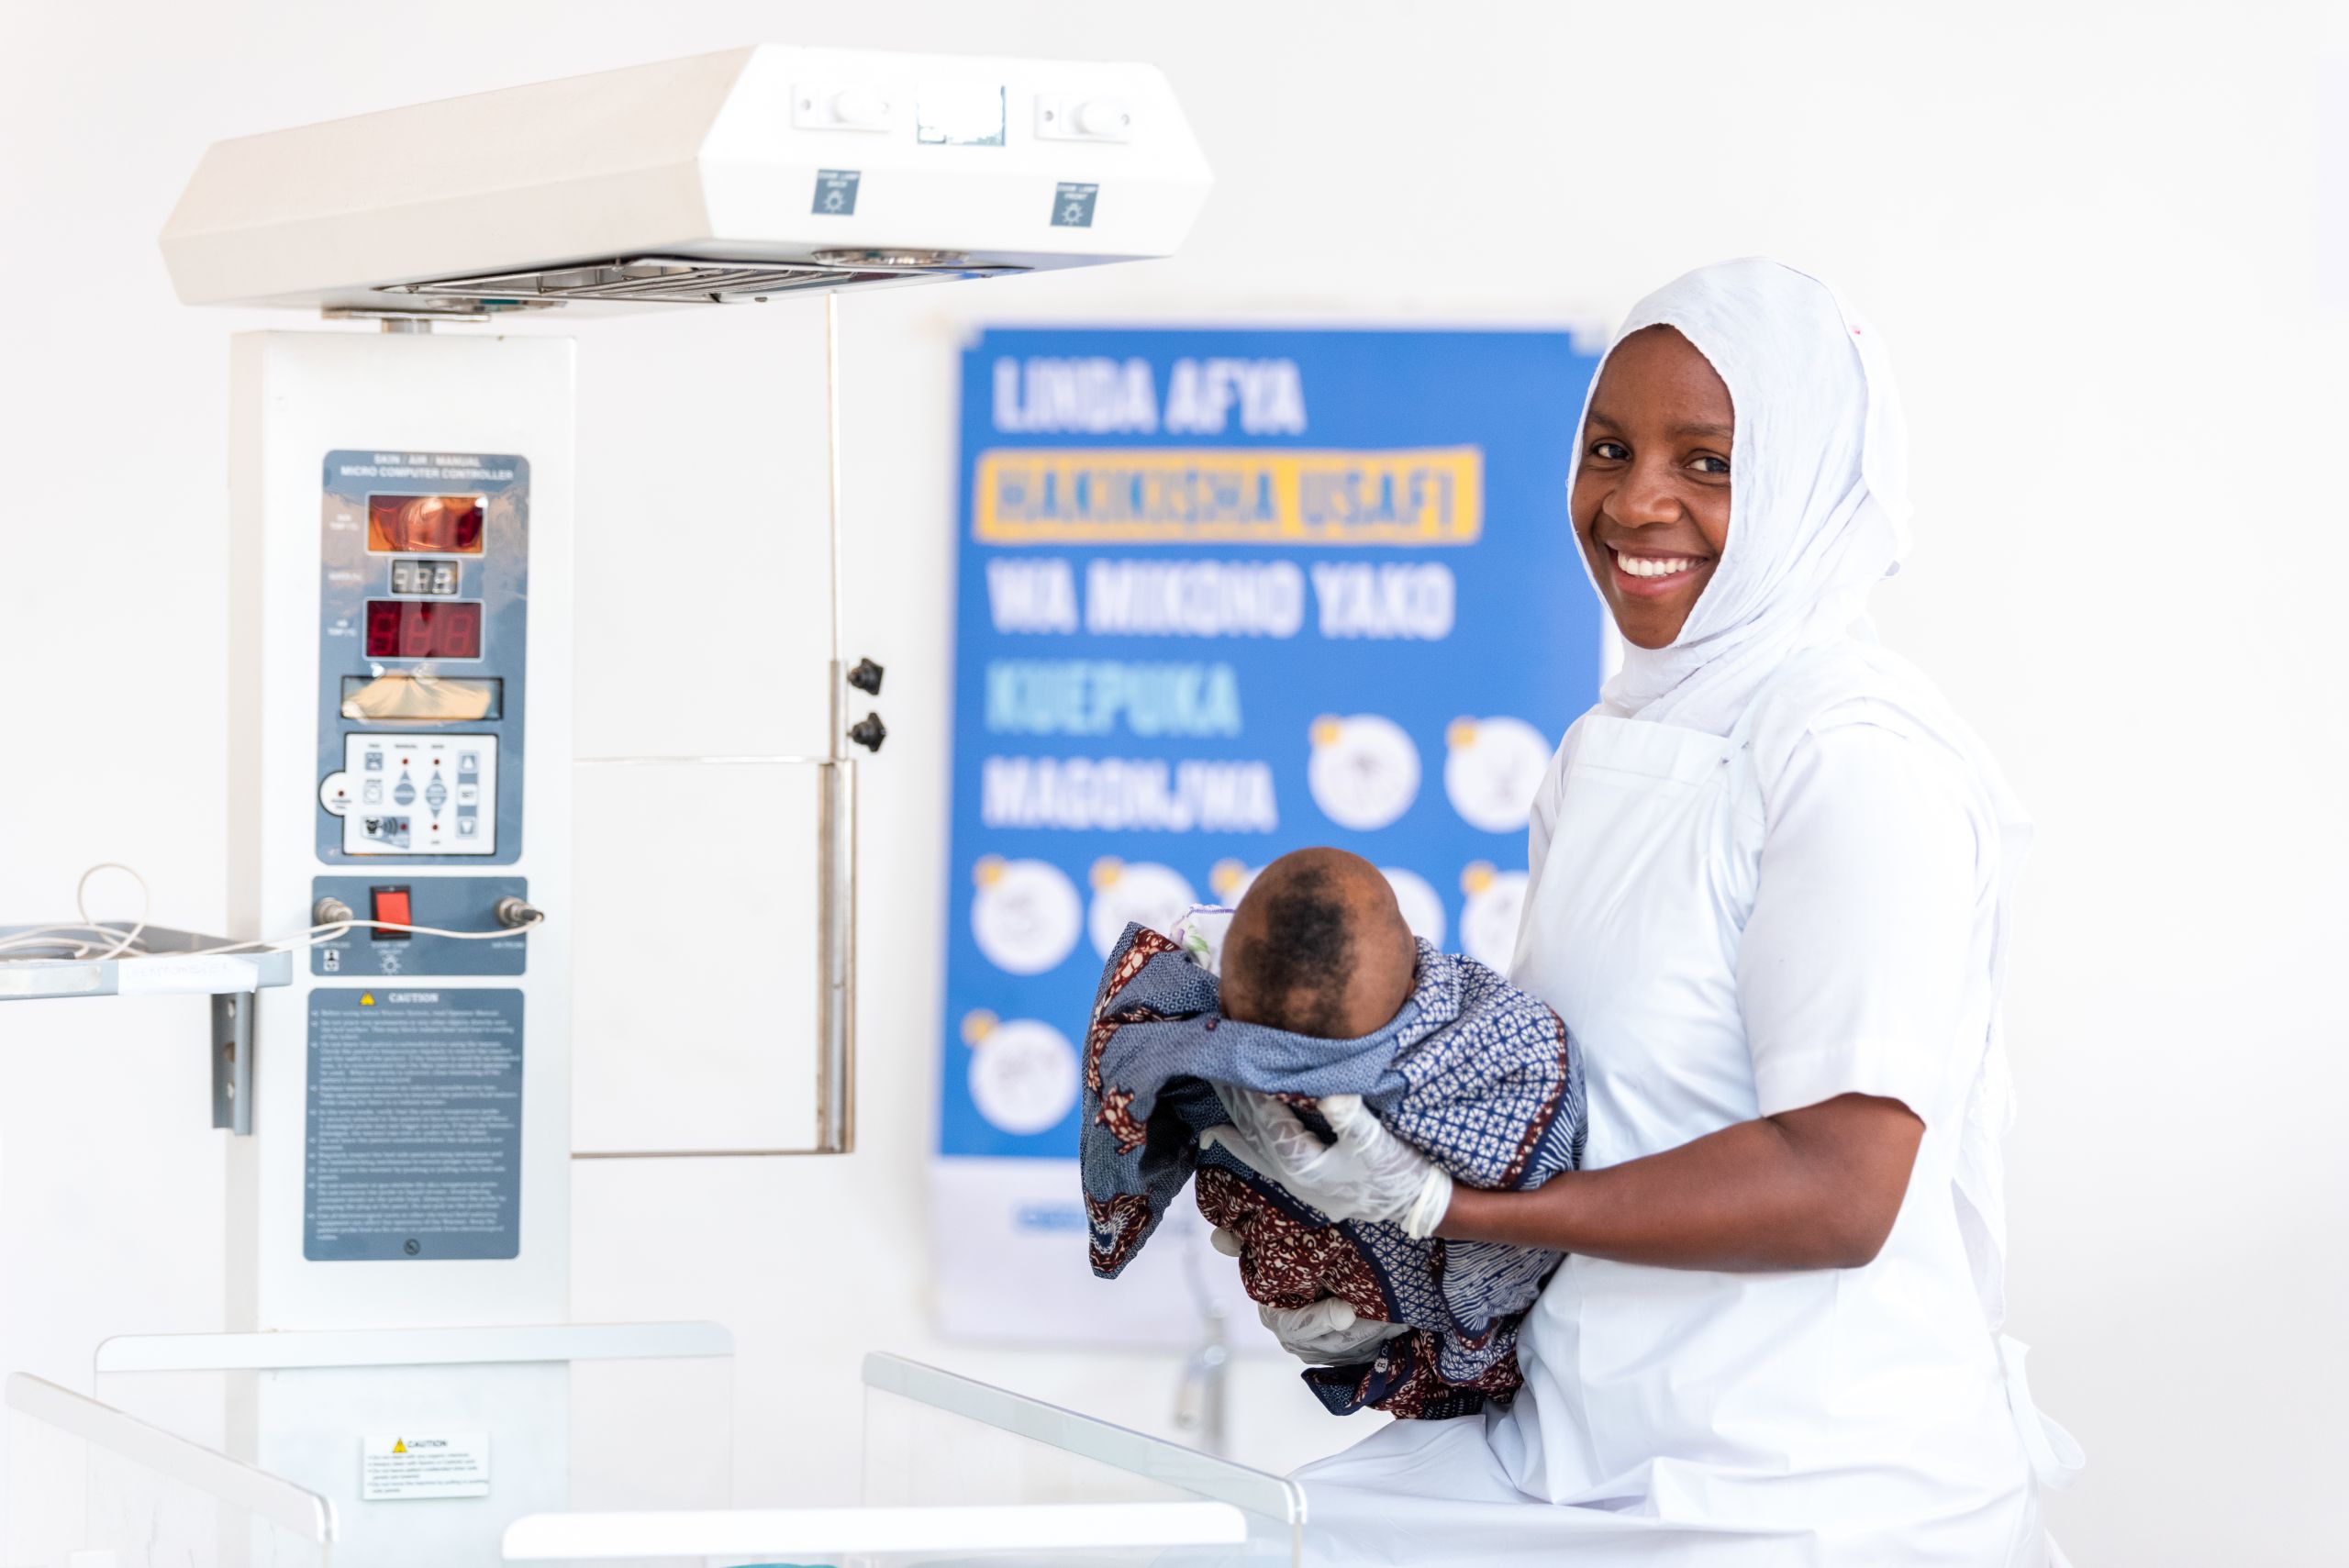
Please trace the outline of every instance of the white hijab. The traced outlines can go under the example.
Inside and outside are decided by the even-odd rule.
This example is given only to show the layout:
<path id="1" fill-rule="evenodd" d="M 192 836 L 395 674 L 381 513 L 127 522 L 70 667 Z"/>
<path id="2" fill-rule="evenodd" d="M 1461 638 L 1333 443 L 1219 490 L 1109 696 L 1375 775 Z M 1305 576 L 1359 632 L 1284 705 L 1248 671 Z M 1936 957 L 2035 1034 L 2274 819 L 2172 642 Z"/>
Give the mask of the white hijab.
<path id="1" fill-rule="evenodd" d="M 1896 571 L 1909 542 L 1907 431 L 1883 348 L 1873 329 L 1824 283 L 1778 262 L 1751 258 L 1699 268 L 1634 306 L 1613 342 L 1655 324 L 1674 327 L 1709 360 L 1732 396 L 1731 515 L 1722 558 L 1677 638 L 1662 650 L 1626 646 L 1622 670 L 1603 687 L 1598 712 L 1729 735 L 1765 684 L 1795 655 L 1842 640 L 1857 657 L 1812 662 L 1786 706 L 1797 723 L 1852 699 L 1886 706 L 1961 758 L 1972 778 L 1977 825 L 1998 856 L 1990 970 L 1994 996 L 2004 995 L 2016 881 L 2033 828 L 1988 751 L 1917 668 L 1876 644 L 1865 600 L 1876 583 Z M 1992 1327 L 2003 1319 L 2004 1199 L 1998 1145 L 2012 1111 L 2001 1026 L 1995 1013 L 1957 1156 L 1958 1216 Z M 1782 726 L 1752 739 L 1755 751 L 1783 755 L 1798 737 Z M 1577 427 L 1575 468 L 1586 439 Z"/>
<path id="2" fill-rule="evenodd" d="M 1794 652 L 1847 636 L 1873 642 L 1865 603 L 1876 583 L 1895 571 L 1908 545 L 1908 443 L 1897 393 L 1874 331 L 1824 283 L 1774 261 L 1744 258 L 1693 271 L 1637 304 L 1620 328 L 1609 353 L 1632 333 L 1659 324 L 1675 328 L 1713 365 L 1732 399 L 1731 517 L 1723 556 L 1676 639 L 1660 650 L 1625 646 L 1623 666 L 1602 690 L 1602 711 L 1727 734 L 1764 680 Z M 1578 471 L 1585 440 L 1577 436 L 1573 469 Z"/>

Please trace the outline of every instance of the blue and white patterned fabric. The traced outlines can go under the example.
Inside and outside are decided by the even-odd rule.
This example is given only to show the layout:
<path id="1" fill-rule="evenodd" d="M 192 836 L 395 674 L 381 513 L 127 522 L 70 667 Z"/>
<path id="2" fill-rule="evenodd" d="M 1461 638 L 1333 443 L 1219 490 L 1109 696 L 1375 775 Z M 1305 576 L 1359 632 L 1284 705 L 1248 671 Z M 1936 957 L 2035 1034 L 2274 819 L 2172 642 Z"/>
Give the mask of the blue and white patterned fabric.
<path id="1" fill-rule="evenodd" d="M 1211 1084 L 1229 1084 L 1308 1101 L 1341 1092 L 1357 1094 L 1388 1128 L 1461 1181 L 1478 1187 L 1527 1189 L 1580 1163 L 1586 1127 L 1580 1056 L 1553 1009 L 1480 963 L 1420 944 L 1414 993 L 1388 1026 L 1360 1039 L 1333 1041 L 1221 1018 L 1216 980 L 1198 953 L 1141 926 L 1129 926 L 1111 953 L 1098 989 L 1085 1046 L 1084 1119 L 1080 1152 L 1095 1273 L 1114 1278 L 1202 1165 L 1197 1134 L 1229 1120 Z M 1411 1240 L 1392 1225 L 1330 1221 L 1218 1150 L 1204 1164 L 1256 1190 L 1289 1223 L 1344 1239 L 1376 1281 L 1347 1295 L 1360 1312 L 1422 1330 L 1411 1345 L 1393 1344 L 1376 1366 L 1315 1370 L 1307 1379 L 1335 1411 L 1374 1403 L 1412 1416 L 1461 1414 L 1515 1388 L 1515 1324 L 1557 1261 L 1555 1253 L 1494 1243 Z M 1390 1404 L 1378 1394 L 1414 1353 L 1429 1361 L 1410 1395 Z"/>

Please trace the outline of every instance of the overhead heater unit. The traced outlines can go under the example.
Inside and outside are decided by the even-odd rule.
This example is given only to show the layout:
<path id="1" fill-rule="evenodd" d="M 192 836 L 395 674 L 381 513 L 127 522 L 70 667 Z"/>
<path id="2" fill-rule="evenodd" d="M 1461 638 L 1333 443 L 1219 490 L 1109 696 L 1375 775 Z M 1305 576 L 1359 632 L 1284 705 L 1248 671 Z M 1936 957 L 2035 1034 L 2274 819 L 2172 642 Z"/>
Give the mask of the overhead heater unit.
<path id="1" fill-rule="evenodd" d="M 761 46 L 456 98 L 217 143 L 206 153 L 161 239 L 178 296 L 187 304 L 317 306 L 334 316 L 467 317 L 560 306 L 601 311 L 763 299 L 783 292 L 996 275 L 1169 255 L 1190 228 L 1211 179 L 1166 80 L 1152 66 L 823 50 Z"/>

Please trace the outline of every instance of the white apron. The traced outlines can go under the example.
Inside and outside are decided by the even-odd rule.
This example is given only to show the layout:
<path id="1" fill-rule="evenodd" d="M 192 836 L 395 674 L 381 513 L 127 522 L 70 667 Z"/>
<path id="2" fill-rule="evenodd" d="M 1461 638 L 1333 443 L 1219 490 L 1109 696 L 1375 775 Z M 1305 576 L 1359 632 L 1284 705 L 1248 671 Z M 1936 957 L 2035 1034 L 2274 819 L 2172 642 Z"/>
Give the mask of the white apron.
<path id="1" fill-rule="evenodd" d="M 1882 1253 L 1863 1269 L 1761 1273 L 1708 1273 L 1568 1257 L 1527 1318 L 1519 1351 L 1526 1385 L 1508 1411 L 1444 1422 L 1399 1422 L 1303 1473 L 1313 1562 L 1921 1565 L 2035 1568 L 2048 1560 L 2033 1475 L 2059 1485 L 2077 1458 L 2058 1429 L 2043 1428 L 2021 1379 L 2021 1350 L 1992 1331 L 1954 1198 L 1982 1052 L 1971 1062 L 1953 1060 L 1944 1105 L 1917 1107 L 1929 1124 L 1904 1206 Z M 1664 1151 L 1759 1114 L 1735 980 L 1739 940 L 1753 902 L 1765 823 L 1745 722 L 1730 736 L 1594 714 L 1579 727 L 1555 833 L 1529 897 L 1512 978 L 1555 1006 L 1586 1052 L 1592 1169 Z"/>

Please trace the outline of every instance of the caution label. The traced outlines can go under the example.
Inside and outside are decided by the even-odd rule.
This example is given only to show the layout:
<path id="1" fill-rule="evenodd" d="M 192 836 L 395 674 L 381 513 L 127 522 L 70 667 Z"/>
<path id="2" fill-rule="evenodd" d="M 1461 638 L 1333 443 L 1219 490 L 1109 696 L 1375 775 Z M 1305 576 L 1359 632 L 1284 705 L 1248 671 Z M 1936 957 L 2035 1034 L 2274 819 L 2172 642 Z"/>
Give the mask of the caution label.
<path id="1" fill-rule="evenodd" d="M 304 1257 L 319 1262 L 512 1259 L 519 1255 L 522 1087 L 524 1073 L 523 994 L 519 989 L 455 987 L 425 989 L 319 988 L 310 995 L 304 1203 Z"/>
<path id="2" fill-rule="evenodd" d="M 362 1496 L 368 1501 L 476 1497 L 488 1496 L 490 1488 L 489 1444 L 486 1433 L 408 1433 L 362 1438 Z"/>

